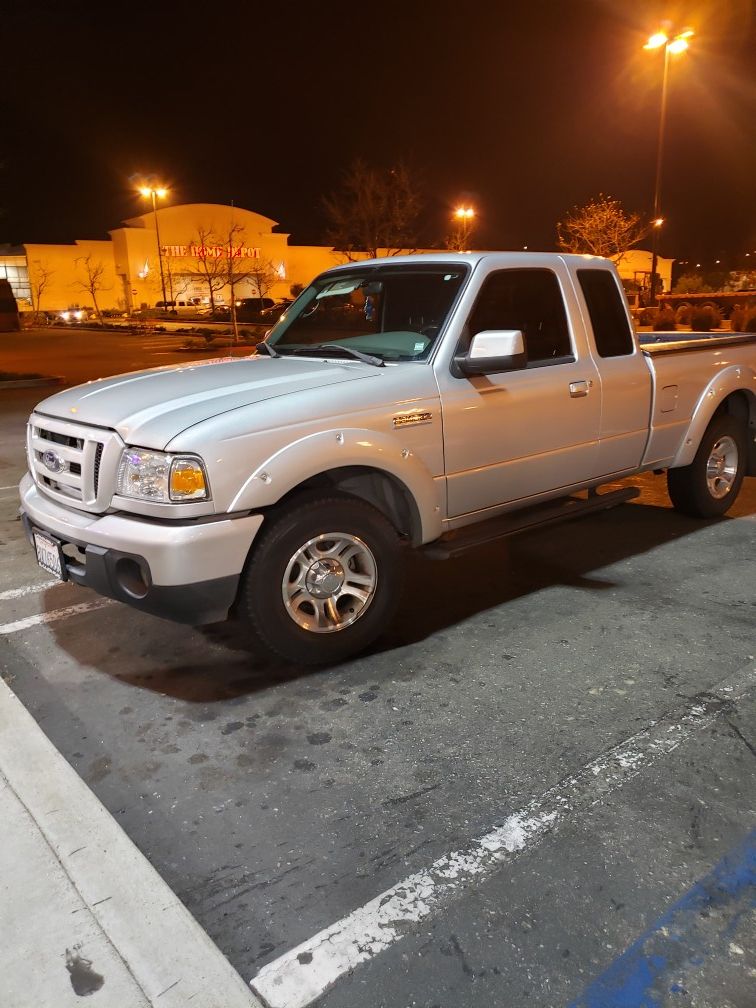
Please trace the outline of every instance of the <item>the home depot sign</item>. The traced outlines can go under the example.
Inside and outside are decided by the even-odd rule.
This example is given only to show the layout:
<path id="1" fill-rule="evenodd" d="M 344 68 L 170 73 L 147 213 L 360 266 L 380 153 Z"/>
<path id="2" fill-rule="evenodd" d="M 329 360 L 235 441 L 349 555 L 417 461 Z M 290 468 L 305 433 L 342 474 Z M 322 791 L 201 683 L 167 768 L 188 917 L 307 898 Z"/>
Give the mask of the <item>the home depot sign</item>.
<path id="1" fill-rule="evenodd" d="M 219 259 L 223 258 L 256 259 L 260 258 L 260 249 L 251 247 L 216 245 L 211 246 L 190 244 L 191 245 L 171 245 L 163 246 L 162 253 L 165 257 L 184 258 L 189 257 L 201 259 Z"/>

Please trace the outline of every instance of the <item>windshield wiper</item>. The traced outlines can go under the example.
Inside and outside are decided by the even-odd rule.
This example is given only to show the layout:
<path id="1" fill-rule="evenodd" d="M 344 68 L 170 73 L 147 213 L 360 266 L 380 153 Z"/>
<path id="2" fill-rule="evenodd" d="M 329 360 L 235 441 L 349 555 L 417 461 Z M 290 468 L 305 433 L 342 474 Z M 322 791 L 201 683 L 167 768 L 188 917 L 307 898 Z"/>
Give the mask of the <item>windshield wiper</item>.
<path id="1" fill-rule="evenodd" d="M 385 363 L 383 359 L 373 355 L 365 353 L 356 349 L 342 344 L 334 343 L 327 343 L 310 347 L 299 347 L 291 352 L 295 355 L 318 356 L 325 351 L 354 358 L 364 363 L 379 367 L 384 367 Z"/>
<path id="2" fill-rule="evenodd" d="M 279 357 L 281 356 L 267 341 L 263 340 L 257 346 L 258 353 L 261 347 L 270 357 Z"/>

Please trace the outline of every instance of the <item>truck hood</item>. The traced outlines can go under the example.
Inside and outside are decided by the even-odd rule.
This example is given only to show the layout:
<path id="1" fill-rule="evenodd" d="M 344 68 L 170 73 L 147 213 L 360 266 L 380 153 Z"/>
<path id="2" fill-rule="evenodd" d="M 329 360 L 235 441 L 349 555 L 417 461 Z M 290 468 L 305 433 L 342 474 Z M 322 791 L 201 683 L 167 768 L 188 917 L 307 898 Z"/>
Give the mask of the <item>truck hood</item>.
<path id="1" fill-rule="evenodd" d="M 46 399 L 35 408 L 38 413 L 117 431 L 125 443 L 161 450 L 176 436 L 191 426 L 231 410 L 287 395 L 378 376 L 380 372 L 372 366 L 352 361 L 328 361 L 254 356 L 246 358 L 228 358 L 192 362 L 182 365 L 163 367 L 96 380 L 58 393 Z"/>

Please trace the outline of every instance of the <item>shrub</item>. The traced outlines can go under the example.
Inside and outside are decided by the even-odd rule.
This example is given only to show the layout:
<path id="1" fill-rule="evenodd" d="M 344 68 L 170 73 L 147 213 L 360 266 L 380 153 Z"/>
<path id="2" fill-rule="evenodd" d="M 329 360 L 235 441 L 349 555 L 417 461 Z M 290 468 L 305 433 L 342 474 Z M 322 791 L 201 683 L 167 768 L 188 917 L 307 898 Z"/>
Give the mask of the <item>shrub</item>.
<path id="1" fill-rule="evenodd" d="M 688 294 L 693 293 L 704 293 L 713 289 L 705 283 L 701 275 L 693 273 L 681 275 L 674 287 L 674 293 Z"/>
<path id="2" fill-rule="evenodd" d="M 680 304 L 675 313 L 675 320 L 678 325 L 690 325 L 691 311 L 691 304 Z"/>
<path id="3" fill-rule="evenodd" d="M 708 332 L 718 328 L 721 323 L 721 313 L 714 305 L 702 305 L 691 310 L 691 319 L 690 324 L 692 332 Z"/>
<path id="4" fill-rule="evenodd" d="M 675 314 L 674 310 L 669 307 L 662 307 L 657 310 L 653 323 L 653 327 L 654 331 L 672 331 L 676 329 Z"/>
<path id="5" fill-rule="evenodd" d="M 657 309 L 652 307 L 643 307 L 638 314 L 638 324 L 642 326 L 651 326 L 654 324 L 657 312 Z"/>
<path id="6" fill-rule="evenodd" d="M 731 314 L 731 330 L 734 332 L 756 332 L 756 305 L 741 304 L 734 307 Z"/>

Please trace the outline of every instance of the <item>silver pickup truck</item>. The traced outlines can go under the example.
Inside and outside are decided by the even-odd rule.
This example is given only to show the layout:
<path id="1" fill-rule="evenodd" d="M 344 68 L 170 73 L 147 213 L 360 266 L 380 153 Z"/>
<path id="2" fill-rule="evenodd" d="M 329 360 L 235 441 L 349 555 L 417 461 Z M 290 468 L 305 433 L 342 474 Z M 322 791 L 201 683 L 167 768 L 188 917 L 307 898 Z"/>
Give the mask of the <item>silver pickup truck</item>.
<path id="1" fill-rule="evenodd" d="M 385 627 L 399 598 L 403 550 L 413 546 L 441 558 L 529 527 L 605 507 L 634 496 L 634 488 L 608 489 L 602 485 L 645 470 L 666 470 L 674 508 L 701 517 L 721 515 L 733 504 L 745 475 L 756 475 L 756 336 L 656 335 L 640 345 L 614 267 L 602 258 L 534 253 L 448 254 L 381 259 L 338 267 L 319 276 L 293 303 L 254 355 L 163 367 L 91 382 L 41 401 L 28 422 L 28 471 L 20 485 L 23 519 L 39 563 L 48 571 L 153 614 L 196 625 L 238 615 L 268 648 L 294 663 L 315 664 L 338 660 L 367 646 Z"/>

